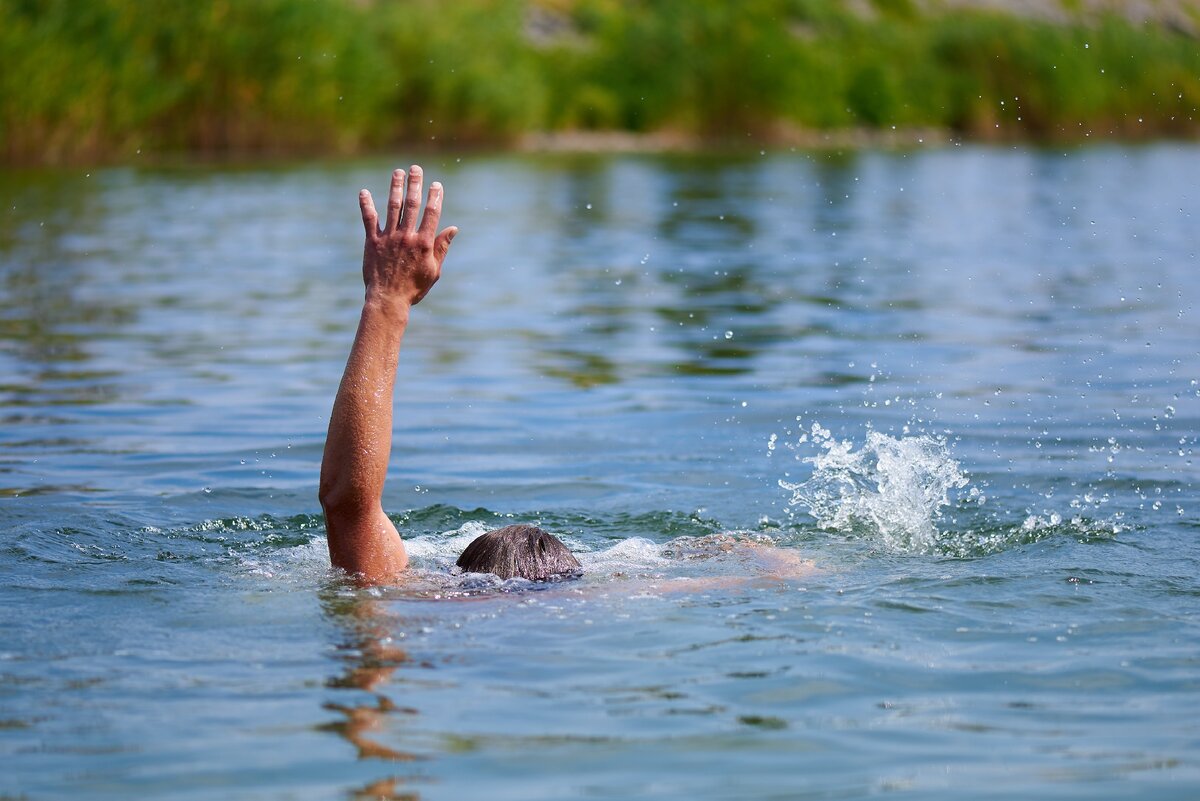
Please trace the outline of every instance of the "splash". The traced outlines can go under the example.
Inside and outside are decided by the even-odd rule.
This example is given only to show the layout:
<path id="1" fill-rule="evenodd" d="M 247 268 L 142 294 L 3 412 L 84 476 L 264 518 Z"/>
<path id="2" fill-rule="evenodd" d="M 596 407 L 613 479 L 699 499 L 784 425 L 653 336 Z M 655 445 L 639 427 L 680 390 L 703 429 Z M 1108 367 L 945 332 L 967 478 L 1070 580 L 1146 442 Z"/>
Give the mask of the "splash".
<path id="1" fill-rule="evenodd" d="M 788 505 L 803 507 L 823 528 L 846 532 L 867 530 L 893 552 L 928 553 L 942 550 L 944 536 L 937 527 L 943 508 L 951 503 L 951 493 L 967 487 L 969 480 L 948 452 L 945 439 L 925 435 L 896 438 L 870 430 L 862 447 L 856 451 L 851 440 L 838 441 L 828 430 L 815 423 L 795 444 L 811 442 L 822 450 L 816 456 L 796 457 L 814 466 L 811 478 L 798 484 L 780 480 L 779 485 L 793 494 Z"/>

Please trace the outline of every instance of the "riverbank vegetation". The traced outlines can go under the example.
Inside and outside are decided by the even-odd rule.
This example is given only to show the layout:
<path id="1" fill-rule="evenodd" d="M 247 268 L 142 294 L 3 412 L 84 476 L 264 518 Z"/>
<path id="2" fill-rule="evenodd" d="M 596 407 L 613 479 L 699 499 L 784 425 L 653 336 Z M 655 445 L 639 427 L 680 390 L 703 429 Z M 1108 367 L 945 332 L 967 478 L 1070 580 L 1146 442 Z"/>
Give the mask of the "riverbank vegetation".
<path id="1" fill-rule="evenodd" d="M 505 145 L 540 132 L 605 131 L 670 134 L 695 142 L 784 142 L 805 132 L 931 128 L 970 138 L 1060 140 L 1105 137 L 1195 136 L 1200 130 L 1200 44 L 1193 30 L 1074 10 L 1080 3 L 1065 2 L 1062 19 L 1051 21 L 959 7 L 937 10 L 915 0 L 838 3 L 821 0 L 748 0 L 706 3 L 683 0 L 257 0 L 155 0 L 138 4 L 121 0 L 0 0 L 0 160 L 12 164 L 132 159 L 138 154 L 349 153 L 403 144 L 440 146 Z"/>

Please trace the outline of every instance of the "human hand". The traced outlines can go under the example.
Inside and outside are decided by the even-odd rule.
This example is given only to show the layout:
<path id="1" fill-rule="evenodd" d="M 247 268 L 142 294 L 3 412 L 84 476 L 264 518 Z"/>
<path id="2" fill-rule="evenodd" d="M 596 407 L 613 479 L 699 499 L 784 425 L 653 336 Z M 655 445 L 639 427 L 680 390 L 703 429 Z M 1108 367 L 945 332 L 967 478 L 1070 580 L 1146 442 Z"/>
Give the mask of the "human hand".
<path id="1" fill-rule="evenodd" d="M 442 265 L 451 242 L 459 230 L 453 226 L 437 232 L 443 197 L 442 185 L 436 181 L 430 186 L 424 215 L 418 228 L 417 219 L 421 205 L 422 169 L 414 164 L 409 171 L 405 192 L 405 171 L 398 169 L 393 172 L 385 222 L 382 231 L 378 225 L 378 217 L 370 192 L 364 188 L 359 197 L 366 236 L 363 261 L 363 275 L 368 300 L 373 299 L 414 305 L 424 297 L 440 276 Z"/>

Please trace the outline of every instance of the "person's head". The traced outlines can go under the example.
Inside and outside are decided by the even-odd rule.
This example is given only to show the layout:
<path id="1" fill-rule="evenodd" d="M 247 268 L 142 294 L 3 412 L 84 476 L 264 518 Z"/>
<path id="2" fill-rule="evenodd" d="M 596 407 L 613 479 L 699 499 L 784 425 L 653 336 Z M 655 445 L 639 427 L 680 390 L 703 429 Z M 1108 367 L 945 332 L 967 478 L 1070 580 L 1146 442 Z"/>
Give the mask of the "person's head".
<path id="1" fill-rule="evenodd" d="M 470 543 L 457 560 L 457 566 L 466 572 L 493 573 L 504 580 L 517 576 L 533 581 L 549 581 L 577 576 L 582 572 L 581 565 L 561 541 L 538 527 L 518 524 L 487 532 Z"/>

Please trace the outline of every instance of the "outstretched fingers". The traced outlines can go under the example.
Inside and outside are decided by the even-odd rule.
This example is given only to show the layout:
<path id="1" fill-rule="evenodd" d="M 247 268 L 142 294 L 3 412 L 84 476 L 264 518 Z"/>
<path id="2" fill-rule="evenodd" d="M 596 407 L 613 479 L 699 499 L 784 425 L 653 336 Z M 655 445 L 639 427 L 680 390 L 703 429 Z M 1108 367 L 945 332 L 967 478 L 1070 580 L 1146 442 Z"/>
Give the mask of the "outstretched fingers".
<path id="1" fill-rule="evenodd" d="M 434 181 L 430 187 L 424 213 L 418 233 L 423 237 L 433 238 L 436 233 L 442 207 L 443 189 L 441 183 Z"/>
<path id="2" fill-rule="evenodd" d="M 362 189 L 359 194 L 359 200 L 363 223 L 368 239 L 378 234 L 378 216 L 370 192 L 366 189 Z"/>
<path id="3" fill-rule="evenodd" d="M 414 165 L 409 169 L 407 192 L 404 204 L 403 216 L 399 222 L 401 232 L 410 233 L 417 230 L 417 218 L 421 204 L 422 181 L 423 175 L 422 169 L 418 165 Z"/>
<path id="4" fill-rule="evenodd" d="M 443 203 L 444 191 L 441 183 L 435 181 L 430 185 L 423 215 L 418 230 L 417 217 L 421 210 L 423 173 L 419 166 L 413 165 L 408 172 L 398 169 L 393 172 L 384 227 L 380 230 L 377 212 L 370 192 L 364 188 L 359 194 L 361 214 L 368 241 L 380 236 L 394 233 L 407 234 L 416 234 L 426 247 L 432 240 L 433 252 L 439 263 L 445 258 L 451 242 L 459 230 L 452 226 L 438 233 Z"/>
<path id="5" fill-rule="evenodd" d="M 387 214 L 384 231 L 389 232 L 396 230 L 400 222 L 402 202 L 404 190 L 405 174 L 403 170 L 397 169 L 393 171 L 387 208 Z"/>

